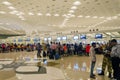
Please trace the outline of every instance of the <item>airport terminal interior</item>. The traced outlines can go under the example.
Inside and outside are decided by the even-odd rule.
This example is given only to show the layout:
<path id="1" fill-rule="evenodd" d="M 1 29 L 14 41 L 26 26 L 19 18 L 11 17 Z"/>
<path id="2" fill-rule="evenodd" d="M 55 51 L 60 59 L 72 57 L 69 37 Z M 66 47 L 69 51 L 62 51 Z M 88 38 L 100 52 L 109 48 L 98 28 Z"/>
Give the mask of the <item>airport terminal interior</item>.
<path id="1" fill-rule="evenodd" d="M 102 71 L 102 65 L 104 54 L 105 48 L 109 41 L 116 38 L 118 44 L 120 44 L 120 0 L 0 0 L 0 80 L 113 80 L 109 76 L 108 68 L 106 68 L 104 76 L 99 75 Z M 91 60 L 90 53 L 90 48 L 92 47 L 91 43 L 96 43 L 95 51 L 96 55 L 96 62 L 94 70 L 95 78 L 90 77 Z"/>

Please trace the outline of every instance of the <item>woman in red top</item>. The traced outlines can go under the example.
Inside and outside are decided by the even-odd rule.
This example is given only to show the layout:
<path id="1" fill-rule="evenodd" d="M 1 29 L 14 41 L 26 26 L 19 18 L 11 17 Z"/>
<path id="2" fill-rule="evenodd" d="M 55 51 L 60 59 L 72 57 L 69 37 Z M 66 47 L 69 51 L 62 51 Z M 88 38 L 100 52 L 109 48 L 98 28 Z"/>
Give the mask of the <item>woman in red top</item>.
<path id="1" fill-rule="evenodd" d="M 90 46 L 90 44 L 87 44 L 86 49 L 86 55 L 89 56 Z"/>
<path id="2" fill-rule="evenodd" d="M 64 52 L 64 56 L 67 56 L 67 47 L 65 43 L 63 47 Z"/>

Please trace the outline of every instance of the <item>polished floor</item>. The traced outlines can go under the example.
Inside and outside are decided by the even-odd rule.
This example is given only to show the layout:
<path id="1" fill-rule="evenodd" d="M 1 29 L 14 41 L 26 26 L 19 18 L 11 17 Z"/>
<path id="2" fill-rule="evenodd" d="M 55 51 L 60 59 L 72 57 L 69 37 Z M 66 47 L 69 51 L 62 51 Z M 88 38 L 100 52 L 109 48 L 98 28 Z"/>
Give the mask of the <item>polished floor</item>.
<path id="1" fill-rule="evenodd" d="M 102 62 L 102 60 L 103 56 L 101 55 L 97 55 L 97 61 L 96 66 L 94 72 L 96 75 L 96 79 L 91 79 L 89 78 L 90 66 L 90 57 L 84 56 L 74 56 L 64 57 L 59 60 L 55 60 L 51 61 L 48 60 L 48 62 L 43 63 L 42 66 L 46 67 L 47 71 L 47 73 L 45 74 L 33 74 L 35 73 L 27 74 L 20 74 L 15 71 L 18 70 L 18 69 L 24 72 L 25 71 L 36 71 L 37 67 L 38 69 L 37 64 L 39 63 L 34 63 L 34 65 L 29 64 L 25 65 L 25 61 L 22 61 L 26 58 L 25 57 L 35 58 L 36 54 L 36 51 L 32 52 L 22 52 L 6 53 L 2 54 L 1 52 L 0 57 L 0 66 L 1 64 L 0 71 L 0 80 L 36 80 L 34 79 L 41 80 L 110 80 L 107 76 L 107 71 L 105 76 L 99 76 L 97 75 L 101 66 Z"/>

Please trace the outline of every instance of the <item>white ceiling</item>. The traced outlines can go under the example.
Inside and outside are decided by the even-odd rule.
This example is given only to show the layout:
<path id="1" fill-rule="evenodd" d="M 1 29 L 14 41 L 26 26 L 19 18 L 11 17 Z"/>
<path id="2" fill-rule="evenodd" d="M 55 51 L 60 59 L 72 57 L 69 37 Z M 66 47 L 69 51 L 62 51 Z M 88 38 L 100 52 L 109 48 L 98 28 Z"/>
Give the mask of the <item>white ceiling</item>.
<path id="1" fill-rule="evenodd" d="M 0 30 L 2 30 L 1 34 L 44 34 L 51 33 L 66 32 L 70 32 L 76 30 L 77 30 L 80 32 L 89 32 L 90 29 L 99 29 L 99 31 L 106 30 L 110 30 L 119 29 L 120 31 L 120 0 L 0 0 Z"/>

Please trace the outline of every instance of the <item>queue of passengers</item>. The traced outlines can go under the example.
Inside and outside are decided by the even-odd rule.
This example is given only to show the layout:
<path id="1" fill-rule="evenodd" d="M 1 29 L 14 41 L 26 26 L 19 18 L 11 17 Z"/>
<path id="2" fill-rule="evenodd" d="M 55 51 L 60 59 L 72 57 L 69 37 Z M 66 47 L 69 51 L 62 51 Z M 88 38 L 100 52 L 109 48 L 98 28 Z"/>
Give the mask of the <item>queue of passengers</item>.
<path id="1" fill-rule="evenodd" d="M 40 52 L 38 53 L 41 53 L 42 49 L 46 55 L 50 54 L 50 52 L 53 56 L 54 55 L 57 53 L 61 56 L 76 55 L 85 55 L 89 56 L 89 50 L 91 46 L 89 45 L 91 44 L 85 44 L 81 43 L 77 44 L 79 43 L 71 44 L 62 44 L 59 42 L 60 43 L 51 42 L 50 44 L 48 43 L 44 43 L 40 44 Z M 9 43 L 4 43 L 0 44 L 0 53 L 4 53 L 15 52 L 26 51 L 28 52 L 33 51 L 37 49 L 37 44 L 23 44 Z M 96 53 L 101 54 L 102 54 L 103 51 L 106 45 L 105 44 L 101 44 L 97 43 L 96 49 Z"/>
<path id="2" fill-rule="evenodd" d="M 23 44 L 18 44 L 14 43 L 16 44 L 12 43 L 4 43 L 0 44 L 0 53 L 5 53 L 14 52 L 27 51 L 29 52 L 32 51 L 36 50 L 36 45 L 34 44 L 25 44 L 27 45 Z"/>
<path id="3" fill-rule="evenodd" d="M 48 43 L 41 43 L 43 44 L 38 43 L 38 45 L 36 47 L 38 51 L 37 54 L 38 57 L 41 57 L 41 51 L 43 51 L 43 56 L 49 56 L 50 59 L 54 59 L 54 58 L 63 56 L 76 55 L 82 55 L 80 56 L 84 55 L 89 56 L 89 53 L 91 45 L 89 44 L 78 43 L 80 44 L 77 43 L 73 44 L 62 44 L 59 42 L 60 43 L 51 42 L 50 44 Z M 106 44 L 101 44 L 97 43 L 96 49 L 96 53 L 101 54 L 102 54 L 105 48 Z"/>

